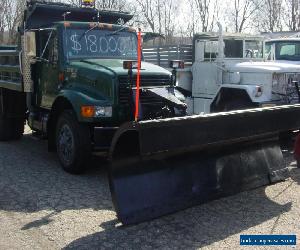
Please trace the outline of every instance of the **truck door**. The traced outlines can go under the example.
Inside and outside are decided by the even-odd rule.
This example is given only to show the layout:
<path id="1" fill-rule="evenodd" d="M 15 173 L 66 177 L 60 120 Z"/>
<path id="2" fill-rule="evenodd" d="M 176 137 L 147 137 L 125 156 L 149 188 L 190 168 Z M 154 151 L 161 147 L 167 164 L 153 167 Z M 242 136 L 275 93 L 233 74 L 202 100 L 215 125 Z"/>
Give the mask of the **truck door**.
<path id="1" fill-rule="evenodd" d="M 59 91 L 59 74 L 58 51 L 58 41 L 57 36 L 55 30 L 45 30 L 39 32 L 39 39 L 40 55 L 37 68 L 39 77 L 38 76 L 37 93 L 37 99 L 38 105 L 42 107 L 47 109 L 51 108 L 56 96 Z"/>

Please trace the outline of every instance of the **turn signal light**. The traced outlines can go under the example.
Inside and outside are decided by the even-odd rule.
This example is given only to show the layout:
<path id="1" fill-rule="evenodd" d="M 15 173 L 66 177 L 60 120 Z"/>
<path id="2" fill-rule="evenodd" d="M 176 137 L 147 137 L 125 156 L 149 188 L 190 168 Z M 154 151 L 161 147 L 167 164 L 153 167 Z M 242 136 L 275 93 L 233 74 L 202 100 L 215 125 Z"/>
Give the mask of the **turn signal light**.
<path id="1" fill-rule="evenodd" d="M 138 62 L 136 61 L 124 61 L 123 64 L 123 68 L 128 70 L 137 69 L 138 67 Z"/>
<path id="2" fill-rule="evenodd" d="M 93 106 L 82 106 L 81 109 L 81 116 L 87 118 L 89 118 L 94 117 L 95 113 L 95 107 Z"/>
<path id="3" fill-rule="evenodd" d="M 59 80 L 60 82 L 64 82 L 65 78 L 64 73 L 59 73 Z"/>

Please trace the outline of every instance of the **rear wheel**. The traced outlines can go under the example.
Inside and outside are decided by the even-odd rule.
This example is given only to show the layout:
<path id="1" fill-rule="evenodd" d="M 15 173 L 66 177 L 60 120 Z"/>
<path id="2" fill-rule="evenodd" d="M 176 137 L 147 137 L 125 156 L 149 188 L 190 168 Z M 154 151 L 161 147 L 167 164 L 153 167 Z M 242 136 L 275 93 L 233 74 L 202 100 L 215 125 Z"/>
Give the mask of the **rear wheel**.
<path id="1" fill-rule="evenodd" d="M 91 151 L 91 146 L 90 131 L 88 127 L 78 122 L 75 115 L 71 110 L 67 110 L 62 113 L 59 118 L 57 123 L 56 132 L 56 144 L 58 157 L 62 166 L 64 170 L 72 174 L 79 174 L 85 171 L 85 167 L 89 160 Z"/>

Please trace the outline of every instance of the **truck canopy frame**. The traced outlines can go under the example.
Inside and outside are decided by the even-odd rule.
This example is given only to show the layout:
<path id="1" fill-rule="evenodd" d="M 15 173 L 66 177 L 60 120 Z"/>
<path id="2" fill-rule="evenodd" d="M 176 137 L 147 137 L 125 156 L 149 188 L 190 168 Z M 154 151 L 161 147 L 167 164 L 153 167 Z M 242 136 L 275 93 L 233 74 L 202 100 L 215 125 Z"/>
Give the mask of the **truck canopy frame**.
<path id="1" fill-rule="evenodd" d="M 53 23 L 61 21 L 73 21 L 90 22 L 94 22 L 99 21 L 103 23 L 117 24 L 121 19 L 125 23 L 132 19 L 133 15 L 126 12 L 100 10 L 92 8 L 82 8 L 71 5 L 64 4 L 58 3 L 51 3 L 32 1 L 27 3 L 27 9 L 24 14 L 25 30 L 37 29 L 53 25 Z M 99 20 L 97 19 L 99 13 Z"/>

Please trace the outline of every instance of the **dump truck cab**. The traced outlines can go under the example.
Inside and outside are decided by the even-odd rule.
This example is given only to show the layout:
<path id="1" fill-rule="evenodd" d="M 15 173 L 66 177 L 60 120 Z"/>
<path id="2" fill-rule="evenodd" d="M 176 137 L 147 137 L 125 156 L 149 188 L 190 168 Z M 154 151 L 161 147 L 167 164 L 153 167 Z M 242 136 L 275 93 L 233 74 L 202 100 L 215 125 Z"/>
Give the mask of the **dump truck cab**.
<path id="1" fill-rule="evenodd" d="M 58 100 L 63 97 L 71 104 L 80 122 L 97 123 L 104 125 L 117 126 L 122 122 L 132 119 L 133 112 L 131 100 L 132 90 L 135 86 L 133 82 L 135 72 L 133 71 L 131 76 L 127 69 L 123 67 L 124 61 L 137 61 L 137 36 L 135 30 L 124 26 L 98 23 L 74 22 L 59 22 L 46 29 L 35 31 L 37 54 L 31 67 L 34 72 L 34 106 L 45 109 L 52 110 Z M 148 95 L 147 91 L 157 88 L 171 86 L 172 77 L 169 72 L 157 66 L 143 62 L 141 73 L 143 91 L 141 97 L 142 109 L 139 119 L 148 119 L 157 117 L 163 101 L 157 97 L 156 110 L 155 103 L 151 102 L 154 97 Z M 94 116 L 82 115 L 84 107 L 96 110 Z"/>

